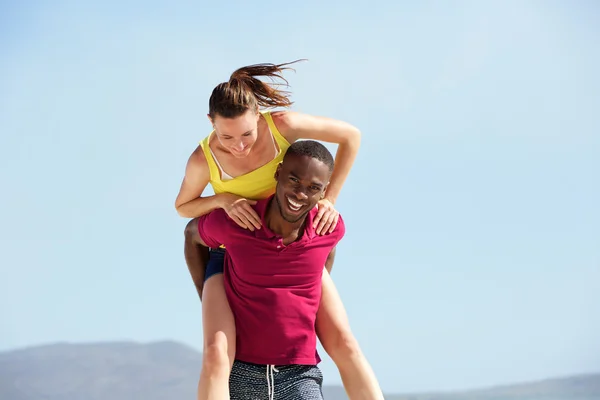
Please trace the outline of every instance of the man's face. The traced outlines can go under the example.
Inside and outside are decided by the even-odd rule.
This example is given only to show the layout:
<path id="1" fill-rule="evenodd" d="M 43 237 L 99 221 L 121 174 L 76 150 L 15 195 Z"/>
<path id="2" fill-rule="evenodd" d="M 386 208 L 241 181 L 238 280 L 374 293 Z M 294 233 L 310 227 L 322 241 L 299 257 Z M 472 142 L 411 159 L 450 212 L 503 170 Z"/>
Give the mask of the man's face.
<path id="1" fill-rule="evenodd" d="M 330 174 L 329 167 L 322 162 L 314 158 L 307 156 L 301 156 L 289 154 L 279 166 L 275 174 L 275 178 L 277 182 L 276 192 L 275 196 L 280 213 L 284 220 L 288 222 L 293 223 L 298 221 L 305 217 L 308 212 L 315 207 L 324 194 L 329 182 Z"/>

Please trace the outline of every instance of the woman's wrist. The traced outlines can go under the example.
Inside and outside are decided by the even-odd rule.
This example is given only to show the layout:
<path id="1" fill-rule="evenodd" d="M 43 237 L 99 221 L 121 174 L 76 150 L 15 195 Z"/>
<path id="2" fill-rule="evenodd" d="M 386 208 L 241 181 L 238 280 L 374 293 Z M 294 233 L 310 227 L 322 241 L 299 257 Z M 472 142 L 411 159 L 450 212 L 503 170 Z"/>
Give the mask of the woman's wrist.
<path id="1" fill-rule="evenodd" d="M 328 201 L 333 205 L 335 205 L 336 200 L 337 199 L 329 196 L 325 196 L 323 199 L 323 200 L 327 200 Z"/>
<path id="2" fill-rule="evenodd" d="M 218 208 L 225 209 L 227 204 L 228 204 L 228 199 L 230 194 L 225 192 L 223 193 L 215 194 L 214 198 L 215 196 L 216 205 Z"/>

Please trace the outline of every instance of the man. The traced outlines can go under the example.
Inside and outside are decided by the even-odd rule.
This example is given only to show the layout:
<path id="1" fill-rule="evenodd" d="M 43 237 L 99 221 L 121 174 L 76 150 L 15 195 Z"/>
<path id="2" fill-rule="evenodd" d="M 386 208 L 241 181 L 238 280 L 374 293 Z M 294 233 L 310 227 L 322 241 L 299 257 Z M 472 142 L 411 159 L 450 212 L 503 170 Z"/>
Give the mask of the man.
<path id="1" fill-rule="evenodd" d="M 298 141 L 289 148 L 283 161 L 276 171 L 276 193 L 267 199 L 259 201 L 254 207 L 262 222 L 262 229 L 252 231 L 241 228 L 220 209 L 194 220 L 187 228 L 194 230 L 193 241 L 207 247 L 219 247 L 222 243 L 226 248 L 224 281 L 228 301 L 235 318 L 237 347 L 236 357 L 230 377 L 230 395 L 232 399 L 282 398 L 287 399 L 321 399 L 322 374 L 317 366 L 320 360 L 316 350 L 315 320 L 321 296 L 321 283 L 324 265 L 331 266 L 337 244 L 346 232 L 341 216 L 334 232 L 319 236 L 312 227 L 312 219 L 316 213 L 315 205 L 324 195 L 333 168 L 334 160 L 330 152 L 320 143 L 313 141 Z M 205 257 L 197 257 L 199 265 L 206 262 Z"/>

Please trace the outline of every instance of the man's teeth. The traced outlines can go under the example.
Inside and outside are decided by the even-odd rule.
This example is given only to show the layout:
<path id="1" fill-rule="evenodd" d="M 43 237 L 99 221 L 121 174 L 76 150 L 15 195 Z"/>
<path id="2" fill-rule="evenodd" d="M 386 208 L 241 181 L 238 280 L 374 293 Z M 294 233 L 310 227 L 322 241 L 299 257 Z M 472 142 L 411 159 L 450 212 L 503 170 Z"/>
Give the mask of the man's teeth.
<path id="1" fill-rule="evenodd" d="M 304 204 L 298 203 L 294 201 L 288 197 L 287 198 L 290 209 L 291 209 L 294 211 L 298 211 L 303 205 Z"/>

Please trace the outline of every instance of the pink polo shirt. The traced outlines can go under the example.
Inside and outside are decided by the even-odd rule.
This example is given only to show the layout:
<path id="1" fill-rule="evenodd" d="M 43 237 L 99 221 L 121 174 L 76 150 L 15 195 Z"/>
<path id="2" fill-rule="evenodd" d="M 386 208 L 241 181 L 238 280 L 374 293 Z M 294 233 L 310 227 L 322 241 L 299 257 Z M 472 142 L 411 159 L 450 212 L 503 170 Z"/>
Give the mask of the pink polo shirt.
<path id="1" fill-rule="evenodd" d="M 315 365 L 321 362 L 316 350 L 315 321 L 321 295 L 321 279 L 327 257 L 344 235 L 345 227 L 341 216 L 334 232 L 324 235 L 317 235 L 311 225 L 316 209 L 309 212 L 304 233 L 300 239 L 286 246 L 282 243 L 282 239 L 268 228 L 264 219 L 271 198 L 258 201 L 254 208 L 262 220 L 262 228 L 253 232 L 239 227 L 221 208 L 199 218 L 199 235 L 208 246 L 216 248 L 222 244 L 226 246 L 224 273 L 225 291 L 235 318 L 237 335 L 236 359 L 254 364 L 288 365 L 292 364 Z"/>

